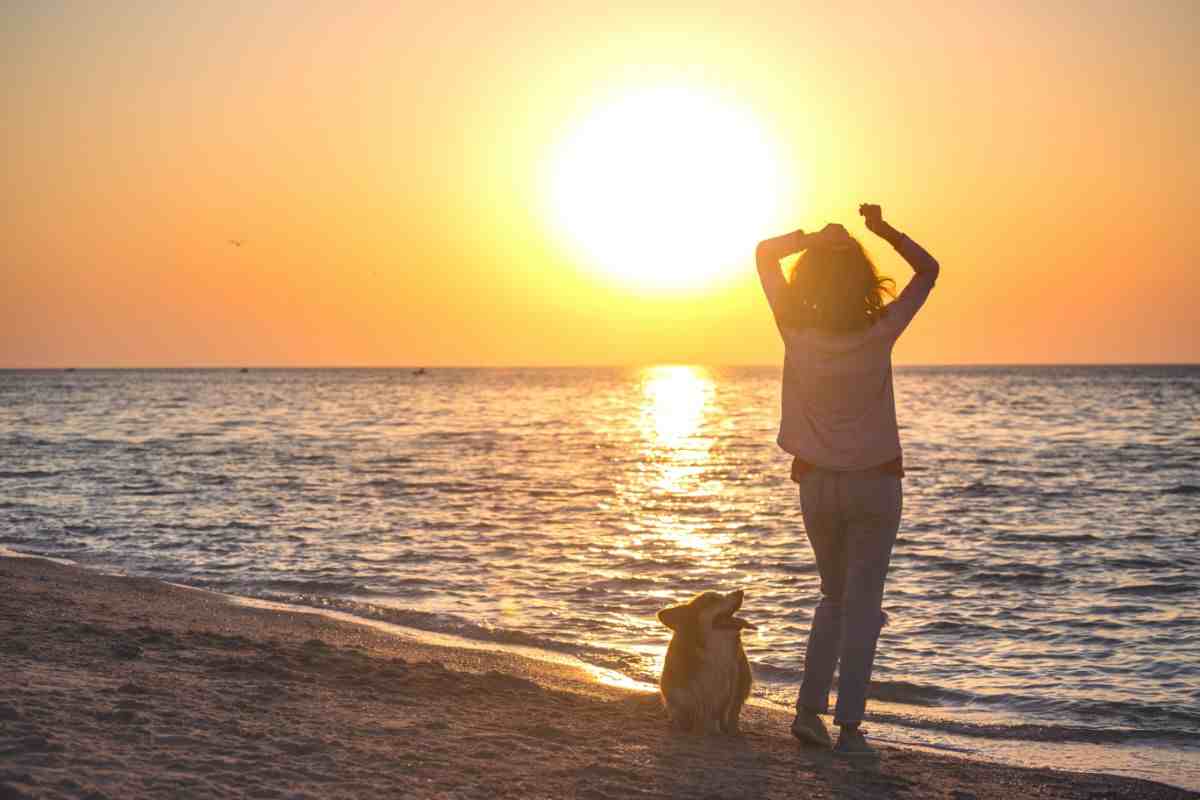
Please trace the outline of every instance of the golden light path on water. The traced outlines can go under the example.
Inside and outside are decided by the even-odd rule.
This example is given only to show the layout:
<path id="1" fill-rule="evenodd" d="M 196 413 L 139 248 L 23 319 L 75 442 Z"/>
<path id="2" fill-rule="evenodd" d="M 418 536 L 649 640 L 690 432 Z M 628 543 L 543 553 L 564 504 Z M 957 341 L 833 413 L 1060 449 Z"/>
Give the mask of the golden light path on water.
<path id="1" fill-rule="evenodd" d="M 671 511 L 672 499 L 710 497 L 721 492 L 722 482 L 708 478 L 716 437 L 705 431 L 705 425 L 713 414 L 714 381 L 706 369 L 693 366 L 655 366 L 643 370 L 641 385 L 642 401 L 639 429 L 642 436 L 642 458 L 638 484 L 624 488 L 664 500 L 667 508 L 645 519 L 660 541 L 667 541 L 679 547 L 697 551 L 696 555 L 714 555 L 729 539 L 712 531 L 682 524 L 677 514 Z"/>
<path id="2" fill-rule="evenodd" d="M 707 369 L 698 366 L 662 365 L 643 368 L 638 379 L 639 407 L 634 438 L 640 451 L 636 468 L 618 481 L 615 488 L 625 507 L 634 511 L 636 519 L 623 539 L 611 543 L 610 553 L 634 559 L 668 558 L 704 563 L 709 570 L 730 542 L 729 534 L 711 525 L 697 522 L 689 511 L 697 501 L 716 503 L 724 487 L 721 480 L 712 478 L 716 438 L 714 426 L 718 416 L 715 381 Z M 659 671 L 665 654 L 661 648 L 632 641 L 623 644 L 653 661 L 653 671 Z M 625 624 L 645 632 L 660 625 L 655 618 L 630 617 Z M 665 606 L 681 599 L 668 592 L 655 591 Z"/>

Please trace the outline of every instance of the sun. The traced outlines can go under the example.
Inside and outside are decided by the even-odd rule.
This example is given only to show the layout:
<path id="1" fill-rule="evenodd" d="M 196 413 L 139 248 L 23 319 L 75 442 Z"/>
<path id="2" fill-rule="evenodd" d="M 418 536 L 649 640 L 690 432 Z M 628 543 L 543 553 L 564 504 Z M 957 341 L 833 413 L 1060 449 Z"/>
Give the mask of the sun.
<path id="1" fill-rule="evenodd" d="M 646 289 L 671 290 L 708 287 L 740 273 L 752 259 L 755 244 L 776 216 L 781 192 L 781 170 L 777 150 L 751 112 L 716 95 L 688 88 L 662 87 L 633 92 L 595 110 L 570 129 L 550 158 L 548 198 L 556 228 L 590 265 L 619 282 Z"/>

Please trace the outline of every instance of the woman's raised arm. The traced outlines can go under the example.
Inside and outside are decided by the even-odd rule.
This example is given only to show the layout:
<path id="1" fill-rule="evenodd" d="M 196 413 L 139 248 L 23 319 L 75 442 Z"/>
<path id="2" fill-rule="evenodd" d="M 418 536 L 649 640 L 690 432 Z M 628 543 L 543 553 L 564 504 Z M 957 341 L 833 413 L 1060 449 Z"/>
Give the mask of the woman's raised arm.
<path id="1" fill-rule="evenodd" d="M 940 272 L 940 266 L 936 259 L 910 238 L 883 220 L 880 205 L 862 204 L 859 209 L 869 230 L 889 242 L 913 269 L 916 274 L 896 300 L 887 306 L 887 313 L 881 321 L 896 338 L 903 332 L 927 298 Z"/>
<path id="2" fill-rule="evenodd" d="M 844 227 L 835 223 L 827 224 L 820 232 L 808 234 L 799 229 L 790 233 L 764 240 L 756 247 L 756 264 L 761 283 L 777 324 L 781 331 L 787 285 L 779 264 L 780 259 L 824 242 L 832 243 L 841 238 L 848 238 L 848 234 Z"/>
<path id="3" fill-rule="evenodd" d="M 779 263 L 781 258 L 804 249 L 804 242 L 807 236 L 801 229 L 790 233 L 764 240 L 756 247 L 756 265 L 761 284 L 777 325 L 782 330 L 781 322 L 787 285 Z"/>

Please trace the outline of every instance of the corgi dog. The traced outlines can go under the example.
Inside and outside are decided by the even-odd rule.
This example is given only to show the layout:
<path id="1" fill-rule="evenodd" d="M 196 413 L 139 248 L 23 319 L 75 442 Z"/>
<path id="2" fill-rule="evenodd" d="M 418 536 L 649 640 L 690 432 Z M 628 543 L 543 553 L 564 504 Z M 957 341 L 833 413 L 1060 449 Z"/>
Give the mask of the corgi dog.
<path id="1" fill-rule="evenodd" d="M 740 637 L 742 628 L 755 629 L 752 624 L 733 615 L 741 608 L 745 592 L 738 590 L 727 594 L 710 591 L 699 594 L 688 603 L 667 608 L 658 613 L 658 620 L 674 632 L 668 648 L 660 681 L 661 694 L 673 727 L 695 733 L 737 733 L 740 710 L 750 694 L 752 679 L 751 671 Z"/>

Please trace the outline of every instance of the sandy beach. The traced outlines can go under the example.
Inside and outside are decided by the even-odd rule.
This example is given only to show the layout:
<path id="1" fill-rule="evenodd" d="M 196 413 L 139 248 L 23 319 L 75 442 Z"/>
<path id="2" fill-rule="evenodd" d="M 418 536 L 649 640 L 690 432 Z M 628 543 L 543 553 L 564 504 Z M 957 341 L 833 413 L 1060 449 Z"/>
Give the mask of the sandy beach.
<path id="1" fill-rule="evenodd" d="M 787 733 L 787 715 L 757 706 L 748 709 L 738 738 L 701 738 L 669 732 L 656 695 L 600 684 L 584 670 L 507 653 L 438 646 L 322 615 L 249 607 L 222 595 L 142 579 L 110 576 L 46 560 L 0 557 L 0 742 L 0 798 L 309 797 L 850 798 L 1162 798 L 1198 797 L 1193 793 L 1145 781 L 1103 775 L 1015 768 L 884 746 L 878 765 L 851 763 L 799 747 Z"/>

